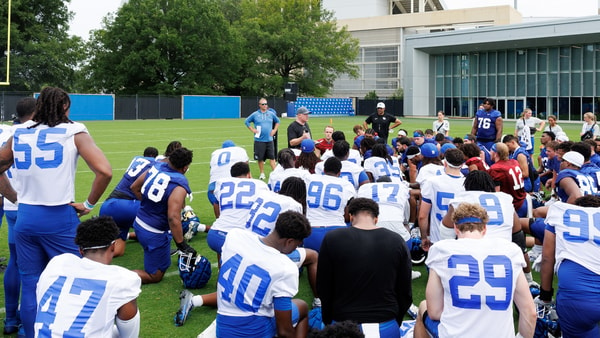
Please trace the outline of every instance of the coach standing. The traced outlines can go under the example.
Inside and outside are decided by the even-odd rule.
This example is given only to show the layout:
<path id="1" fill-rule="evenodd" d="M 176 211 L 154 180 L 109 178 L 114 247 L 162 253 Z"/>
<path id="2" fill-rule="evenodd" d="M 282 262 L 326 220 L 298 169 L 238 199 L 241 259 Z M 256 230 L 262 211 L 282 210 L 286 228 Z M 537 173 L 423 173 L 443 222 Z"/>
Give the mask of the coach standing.
<path id="1" fill-rule="evenodd" d="M 363 123 L 365 129 L 369 129 L 368 124 L 372 124 L 372 129 L 377 133 L 378 137 L 384 139 L 386 144 L 388 139 L 389 130 L 393 129 L 403 123 L 394 116 L 385 112 L 385 105 L 382 101 L 377 104 L 377 112 L 370 115 Z M 395 123 L 391 127 L 390 126 L 391 123 Z"/>
<path id="2" fill-rule="evenodd" d="M 267 101 L 264 97 L 259 100 L 259 109 L 250 115 L 245 121 L 246 126 L 254 135 L 254 159 L 258 161 L 260 173 L 259 179 L 265 179 L 264 166 L 265 158 L 270 160 L 271 169 L 275 169 L 275 155 L 273 137 L 277 132 L 280 123 L 279 119 L 274 112 L 268 109 Z M 255 123 L 253 128 L 250 123 Z"/>
<path id="3" fill-rule="evenodd" d="M 310 111 L 305 107 L 299 107 L 296 111 L 296 120 L 289 125 L 287 129 L 288 148 L 293 149 L 301 149 L 301 142 L 305 139 L 311 139 L 311 131 L 309 126 L 307 122 L 309 118 Z"/>

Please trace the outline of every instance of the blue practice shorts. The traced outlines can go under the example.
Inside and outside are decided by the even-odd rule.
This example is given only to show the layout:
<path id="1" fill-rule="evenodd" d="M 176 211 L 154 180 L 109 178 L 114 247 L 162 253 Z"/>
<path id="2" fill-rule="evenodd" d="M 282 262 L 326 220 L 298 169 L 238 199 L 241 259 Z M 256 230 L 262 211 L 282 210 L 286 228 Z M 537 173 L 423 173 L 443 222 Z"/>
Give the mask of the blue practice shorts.
<path id="1" fill-rule="evenodd" d="M 207 243 L 210 248 L 214 251 L 219 254 L 221 254 L 222 247 L 225 241 L 225 239 L 227 234 L 228 233 L 223 231 L 210 229 L 207 235 Z"/>
<path id="2" fill-rule="evenodd" d="M 346 226 L 331 226 L 329 227 L 312 227 L 312 231 L 310 236 L 304 239 L 304 247 L 312 249 L 318 252 L 320 251 L 320 247 L 324 237 L 328 232 L 339 228 L 343 228 Z"/>
<path id="3" fill-rule="evenodd" d="M 557 273 L 558 279 L 558 291 L 556 297 L 556 308 L 561 328 L 563 333 L 563 337 L 570 337 L 585 338 L 600 337 L 600 331 L 598 324 L 600 321 L 600 293 L 597 288 L 600 283 L 600 276 L 578 264 L 569 260 L 564 260 L 561 264 Z"/>
<path id="4" fill-rule="evenodd" d="M 545 231 L 545 219 L 543 218 L 536 218 L 529 226 L 531 234 L 537 239 L 543 242 Z"/>
<path id="5" fill-rule="evenodd" d="M 119 228 L 120 230 L 120 238 L 126 241 L 128 232 L 133 225 L 136 216 L 140 206 L 140 201 L 136 199 L 132 200 L 114 198 L 110 198 L 103 203 L 98 214 L 104 216 L 111 216 Z"/>
<path id="6" fill-rule="evenodd" d="M 287 255 L 285 255 L 289 258 L 295 263 L 298 268 L 301 268 L 306 258 L 306 249 L 304 248 L 299 247 Z"/>
<path id="7" fill-rule="evenodd" d="M 217 319 L 216 337 L 230 337 L 235 338 L 240 337 L 248 337 L 248 332 L 257 333 L 252 337 L 261 338 L 270 338 L 275 337 L 277 333 L 276 328 L 276 321 L 275 317 L 250 316 L 244 317 L 234 317 L 217 314 Z M 299 321 L 299 311 L 297 306 L 292 302 L 291 306 L 292 316 L 292 324 L 295 326 Z M 264 333 L 260 336 L 258 332 Z"/>
<path id="8" fill-rule="evenodd" d="M 400 329 L 398 324 L 396 320 L 391 320 L 386 322 L 380 323 L 361 323 L 360 326 L 361 330 L 365 335 L 367 337 L 377 337 L 396 338 L 400 338 Z"/>
<path id="9" fill-rule="evenodd" d="M 438 327 L 441 321 L 433 320 L 428 316 L 427 310 L 423 315 L 423 321 L 426 329 L 429 334 L 435 338 L 439 338 Z"/>
<path id="10" fill-rule="evenodd" d="M 144 270 L 150 274 L 154 274 L 159 270 L 164 273 L 171 264 L 170 247 L 171 236 L 166 232 L 154 233 L 143 228 L 136 222 L 134 222 L 134 227 L 137 238 L 144 251 Z"/>

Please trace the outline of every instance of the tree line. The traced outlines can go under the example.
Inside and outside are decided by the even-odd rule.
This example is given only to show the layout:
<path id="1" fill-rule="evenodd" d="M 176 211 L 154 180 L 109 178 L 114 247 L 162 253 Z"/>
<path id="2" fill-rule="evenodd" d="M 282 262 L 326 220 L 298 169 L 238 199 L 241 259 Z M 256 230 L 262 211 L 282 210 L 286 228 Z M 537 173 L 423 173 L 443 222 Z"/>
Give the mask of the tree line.
<path id="1" fill-rule="evenodd" d="M 321 8 L 320 0 L 130 0 L 117 11 L 106 16 L 103 20 L 102 28 L 91 32 L 88 40 L 68 35 L 69 23 L 74 14 L 67 9 L 67 0 L 12 0 L 10 62 L 10 85 L 1 89 L 8 91 L 39 91 L 45 85 L 59 86 L 70 92 L 87 93 L 192 95 L 235 95 L 282 96 L 286 82 L 297 82 L 301 95 L 322 96 L 327 94 L 337 76 L 345 74 L 356 77 L 359 69 L 350 63 L 358 56 L 358 43 L 345 28 L 338 26 L 331 12 Z M 0 9 L 0 40 L 7 35 L 7 5 Z M 0 69 L 6 69 L 6 54 L 0 61 Z"/>

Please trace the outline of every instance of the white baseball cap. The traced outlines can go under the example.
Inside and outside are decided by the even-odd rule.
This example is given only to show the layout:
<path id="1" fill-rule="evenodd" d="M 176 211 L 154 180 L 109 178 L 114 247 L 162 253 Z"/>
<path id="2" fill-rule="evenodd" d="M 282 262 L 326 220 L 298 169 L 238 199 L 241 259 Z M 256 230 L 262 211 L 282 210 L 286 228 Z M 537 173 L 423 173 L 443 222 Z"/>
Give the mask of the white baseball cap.
<path id="1" fill-rule="evenodd" d="M 379 102 L 377 105 L 377 108 L 385 108 L 385 104 L 383 102 Z"/>
<path id="2" fill-rule="evenodd" d="M 583 155 L 577 152 L 573 151 L 568 151 L 570 152 L 565 153 L 562 157 L 563 160 L 568 162 L 580 168 L 582 167 L 584 162 L 584 158 Z"/>

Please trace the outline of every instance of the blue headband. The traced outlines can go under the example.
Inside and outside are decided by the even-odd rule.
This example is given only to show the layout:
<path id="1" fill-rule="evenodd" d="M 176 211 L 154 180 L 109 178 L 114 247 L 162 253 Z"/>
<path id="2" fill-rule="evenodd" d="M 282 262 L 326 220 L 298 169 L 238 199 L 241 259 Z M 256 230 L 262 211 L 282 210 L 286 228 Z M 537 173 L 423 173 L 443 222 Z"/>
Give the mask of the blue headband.
<path id="1" fill-rule="evenodd" d="M 455 224 L 458 225 L 466 223 L 483 223 L 483 222 L 480 218 L 476 217 L 464 217 L 466 218 L 462 218 L 456 221 Z"/>

